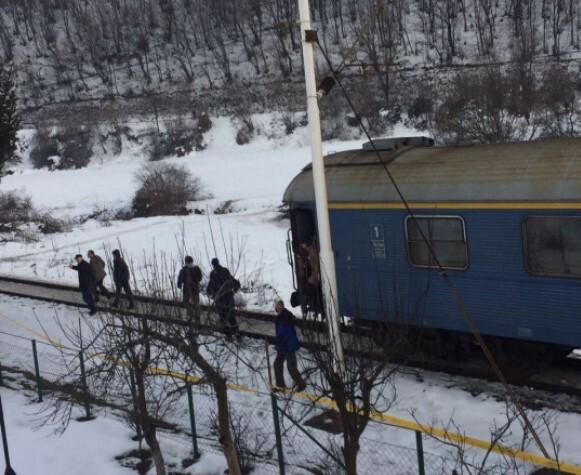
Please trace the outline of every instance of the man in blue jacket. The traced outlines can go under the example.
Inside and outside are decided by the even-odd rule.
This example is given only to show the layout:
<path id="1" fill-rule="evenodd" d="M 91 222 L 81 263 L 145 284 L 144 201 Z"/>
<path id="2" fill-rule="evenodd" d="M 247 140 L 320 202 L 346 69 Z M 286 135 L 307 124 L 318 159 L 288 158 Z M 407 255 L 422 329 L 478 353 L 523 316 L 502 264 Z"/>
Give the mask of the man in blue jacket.
<path id="1" fill-rule="evenodd" d="M 274 362 L 274 367 L 276 386 L 280 388 L 286 388 L 284 377 L 284 362 L 286 359 L 288 370 L 295 384 L 294 389 L 299 392 L 304 390 L 306 385 L 297 368 L 296 352 L 301 347 L 295 330 L 294 316 L 290 311 L 286 309 L 282 300 L 278 300 L 275 304 L 275 310 L 277 314 L 275 319 L 277 356 Z"/>

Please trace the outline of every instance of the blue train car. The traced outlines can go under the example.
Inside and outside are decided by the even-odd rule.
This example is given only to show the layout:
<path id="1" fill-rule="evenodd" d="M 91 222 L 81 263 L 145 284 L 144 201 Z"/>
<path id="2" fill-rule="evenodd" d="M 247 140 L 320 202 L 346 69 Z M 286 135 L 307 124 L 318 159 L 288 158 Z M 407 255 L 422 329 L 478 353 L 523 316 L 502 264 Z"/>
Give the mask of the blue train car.
<path id="1" fill-rule="evenodd" d="M 430 252 L 431 247 L 462 298 L 471 317 L 482 334 L 496 341 L 528 344 L 530 349 L 541 347 L 562 353 L 581 346 L 581 139 L 552 139 L 533 142 L 455 147 L 434 147 L 428 138 L 400 138 L 380 142 L 381 163 L 370 147 L 333 154 L 325 158 L 333 245 L 335 251 L 341 315 L 373 321 L 402 324 L 439 336 L 470 337 L 469 329 Z M 316 237 L 315 209 L 311 167 L 307 166 L 288 186 L 283 199 L 290 207 L 293 251 L 298 254 L 300 241 Z M 384 170 L 386 163 L 413 211 L 413 216 L 408 212 Z M 297 268 L 296 277 L 299 289 L 303 273 Z"/>

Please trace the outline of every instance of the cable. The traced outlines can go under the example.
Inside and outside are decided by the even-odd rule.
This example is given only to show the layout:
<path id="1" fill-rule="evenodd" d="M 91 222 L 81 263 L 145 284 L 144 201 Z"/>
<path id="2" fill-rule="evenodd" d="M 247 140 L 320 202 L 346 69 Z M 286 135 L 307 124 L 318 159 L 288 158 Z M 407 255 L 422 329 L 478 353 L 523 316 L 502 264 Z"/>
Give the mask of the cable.
<path id="1" fill-rule="evenodd" d="M 538 447 L 546 458 L 551 458 L 513 390 L 473 320 L 469 313 L 459 292 L 439 260 L 431 243 L 420 226 L 414 213 L 397 182 L 389 169 L 388 164 L 384 161 L 350 96 L 334 69 L 330 59 L 321 43 L 316 39 L 317 43 L 333 77 L 334 82 L 338 84 L 349 106 L 354 114 L 360 126 L 372 147 L 374 152 L 396 192 L 417 229 L 429 252 L 441 276 L 446 283 L 456 306 L 461 313 L 463 317 L 490 365 L 498 378 L 504 386 L 510 399 L 517 409 L 526 427 L 531 433 Z"/>

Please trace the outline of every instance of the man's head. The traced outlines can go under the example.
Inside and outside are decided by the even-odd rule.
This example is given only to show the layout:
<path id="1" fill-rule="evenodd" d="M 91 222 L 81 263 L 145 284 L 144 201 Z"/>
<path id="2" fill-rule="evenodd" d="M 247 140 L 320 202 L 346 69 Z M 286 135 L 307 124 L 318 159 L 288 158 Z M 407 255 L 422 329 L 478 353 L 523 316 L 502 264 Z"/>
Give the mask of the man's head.
<path id="1" fill-rule="evenodd" d="M 95 256 L 95 254 L 93 250 L 89 250 L 87 254 L 88 257 L 91 258 Z"/>
<path id="2" fill-rule="evenodd" d="M 279 299 L 275 301 L 275 305 L 274 307 L 277 314 L 279 314 L 284 310 L 285 306 L 284 301 Z"/>
<path id="3" fill-rule="evenodd" d="M 217 258 L 213 258 L 211 261 L 211 264 L 214 269 L 218 268 L 220 265 L 220 263 L 218 259 Z"/>
<path id="4" fill-rule="evenodd" d="M 81 254 L 77 254 L 75 257 L 75 261 L 79 264 L 83 261 L 83 256 Z"/>
<path id="5" fill-rule="evenodd" d="M 193 265 L 194 261 L 192 257 L 190 256 L 186 256 L 184 260 L 185 264 L 188 265 Z"/>
<path id="6" fill-rule="evenodd" d="M 116 258 L 120 257 L 120 251 L 116 249 L 112 253 L 112 255 Z"/>

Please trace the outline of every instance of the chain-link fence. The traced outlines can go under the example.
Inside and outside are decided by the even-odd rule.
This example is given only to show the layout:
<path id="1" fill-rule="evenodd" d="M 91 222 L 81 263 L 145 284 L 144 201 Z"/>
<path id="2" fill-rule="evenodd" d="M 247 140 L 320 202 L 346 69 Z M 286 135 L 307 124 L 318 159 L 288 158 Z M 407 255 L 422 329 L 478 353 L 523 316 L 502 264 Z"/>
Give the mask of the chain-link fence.
<path id="1" fill-rule="evenodd" d="M 331 408 L 285 393 L 263 392 L 236 386 L 229 389 L 230 427 L 235 443 L 243 473 L 294 475 L 310 474 L 333 475 L 345 473 L 345 460 L 343 452 L 343 435 L 336 412 Z M 46 392 L 75 389 L 77 399 L 86 419 L 92 418 L 93 411 L 90 405 L 91 381 L 87 381 L 85 370 L 96 362 L 82 352 L 67 347 L 68 360 L 62 355 L 65 348 L 55 342 L 39 341 L 0 332 L 0 386 L 11 372 L 18 371 L 32 382 L 39 400 L 43 400 Z M 420 430 L 415 430 L 371 419 L 360 440 L 357 458 L 357 472 L 362 475 L 390 474 L 395 475 L 453 475 L 456 461 L 425 449 L 424 441 L 434 440 Z M 188 451 L 194 461 L 203 452 L 220 452 L 216 397 L 211 386 L 186 377 L 173 374 L 182 380 L 171 410 L 164 414 L 162 422 L 170 425 L 173 430 L 167 434 L 175 440 L 176 450 Z M 129 376 L 127 385 L 118 394 L 118 400 L 106 402 L 119 408 L 122 401 L 127 407 L 123 408 L 129 413 L 133 410 L 131 401 L 135 394 L 133 378 Z M 131 374 L 131 368 L 124 365 L 123 370 Z M 169 378 L 160 373 L 152 378 Z M 70 354 L 77 363 L 71 365 Z M 10 360 L 10 367 L 1 364 Z"/>

